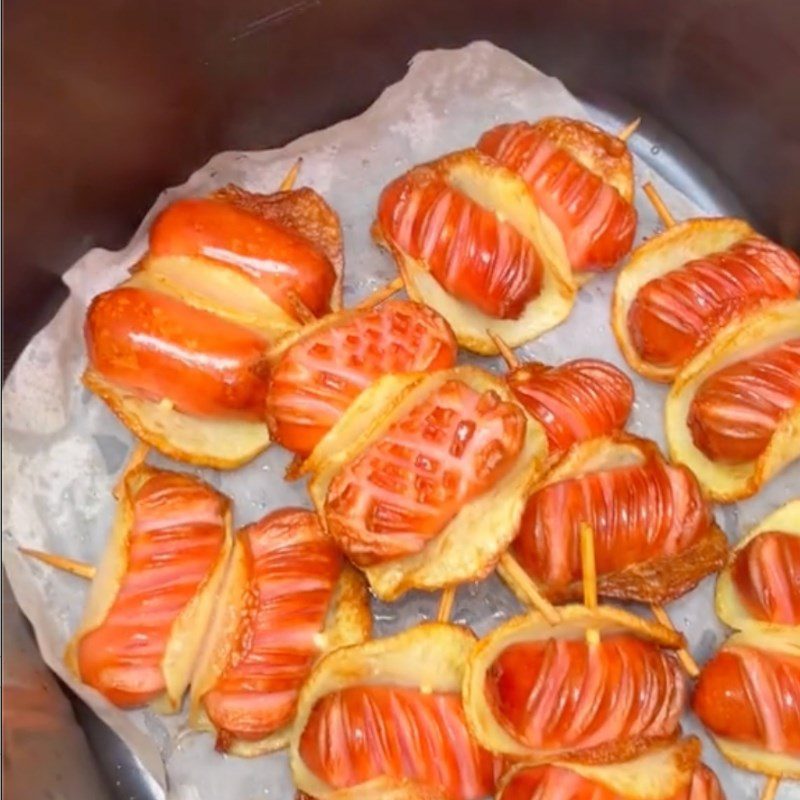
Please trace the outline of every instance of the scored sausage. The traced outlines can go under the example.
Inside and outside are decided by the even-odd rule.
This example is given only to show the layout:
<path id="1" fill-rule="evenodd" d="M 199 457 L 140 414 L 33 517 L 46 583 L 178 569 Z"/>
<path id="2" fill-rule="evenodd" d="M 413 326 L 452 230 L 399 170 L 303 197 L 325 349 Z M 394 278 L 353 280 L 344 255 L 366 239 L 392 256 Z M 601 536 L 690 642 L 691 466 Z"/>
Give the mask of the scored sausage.
<path id="1" fill-rule="evenodd" d="M 740 463 L 754 460 L 765 450 L 773 434 L 785 415 L 800 405 L 800 337 L 786 341 L 752 357 L 729 365 L 712 374 L 703 381 L 692 400 L 687 420 L 695 446 L 713 461 Z"/>
<path id="2" fill-rule="evenodd" d="M 737 242 L 726 250 L 693 260 L 648 282 L 639 290 L 628 311 L 627 324 L 633 346 L 643 360 L 661 367 L 679 367 L 704 345 L 713 334 L 736 316 L 771 300 L 787 299 L 800 294 L 800 260 L 794 254 L 762 237 L 753 235 Z"/>
<path id="3" fill-rule="evenodd" d="M 432 371 L 453 367 L 458 347 L 449 325 L 433 310 L 420 304 L 403 300 L 390 300 L 375 308 L 356 313 L 345 312 L 340 323 L 320 327 L 290 346 L 272 367 L 266 409 L 271 432 L 276 441 L 296 454 L 307 455 L 338 420 L 356 396 L 382 374 Z"/>

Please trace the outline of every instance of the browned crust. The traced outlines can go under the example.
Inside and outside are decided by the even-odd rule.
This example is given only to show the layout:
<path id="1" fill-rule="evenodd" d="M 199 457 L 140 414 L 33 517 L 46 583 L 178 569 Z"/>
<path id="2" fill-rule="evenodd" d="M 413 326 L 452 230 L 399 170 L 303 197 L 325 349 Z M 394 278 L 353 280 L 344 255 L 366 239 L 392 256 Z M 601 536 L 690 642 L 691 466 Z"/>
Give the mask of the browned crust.
<path id="1" fill-rule="evenodd" d="M 280 191 L 267 195 L 252 193 L 234 184 L 230 184 L 214 193 L 212 197 L 225 201 L 241 209 L 258 215 L 267 220 L 275 222 L 308 240 L 326 256 L 333 266 L 337 279 L 332 305 L 334 310 L 341 307 L 342 280 L 344 264 L 343 238 L 338 214 L 315 190 L 305 187 L 288 191 Z"/>
<path id="2" fill-rule="evenodd" d="M 555 145 L 562 148 L 580 163 L 603 180 L 607 184 L 613 186 L 628 203 L 632 203 L 633 193 L 633 160 L 626 144 L 622 140 L 587 121 L 561 117 L 548 117 L 538 121 L 534 127 Z"/>
<path id="3" fill-rule="evenodd" d="M 699 541 L 681 553 L 674 556 L 663 556 L 630 566 L 620 571 L 598 575 L 597 580 L 598 594 L 605 597 L 639 602 L 663 604 L 671 601 L 693 589 L 702 579 L 723 568 L 728 552 L 728 544 L 726 536 L 716 525 L 712 525 Z M 541 587 L 543 593 L 553 604 L 581 600 L 583 596 L 583 582 L 576 581 L 566 587 L 560 588 Z"/>
<path id="4" fill-rule="evenodd" d="M 579 749 L 572 751 L 560 752 L 555 756 L 548 756 L 547 761 L 557 760 L 561 762 L 573 761 L 593 765 L 609 764 L 628 761 L 644 753 L 652 748 L 668 745 L 680 738 L 682 732 L 680 728 L 673 736 L 664 737 L 642 736 L 626 739 L 621 742 L 611 742 L 588 749 Z M 507 756 L 510 763 L 514 763 L 516 759 Z M 526 761 L 523 757 L 520 761 Z M 547 763 L 543 761 L 539 763 Z"/>

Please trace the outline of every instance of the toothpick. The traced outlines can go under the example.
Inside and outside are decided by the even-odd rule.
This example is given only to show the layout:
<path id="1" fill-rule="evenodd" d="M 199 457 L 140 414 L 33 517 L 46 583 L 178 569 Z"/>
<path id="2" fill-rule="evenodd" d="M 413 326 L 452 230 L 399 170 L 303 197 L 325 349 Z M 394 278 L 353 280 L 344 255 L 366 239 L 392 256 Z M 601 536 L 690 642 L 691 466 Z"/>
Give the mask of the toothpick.
<path id="1" fill-rule="evenodd" d="M 584 596 L 584 605 L 591 611 L 597 610 L 598 602 L 596 568 L 594 544 L 594 533 L 589 525 L 581 522 L 580 531 L 580 547 Z M 600 640 L 599 632 L 595 628 L 590 628 L 585 631 L 588 645 L 598 645 Z"/>
<path id="2" fill-rule="evenodd" d="M 21 547 L 18 550 L 25 555 L 47 564 L 61 570 L 85 579 L 93 579 L 97 569 L 92 565 L 66 557 L 32 549 Z"/>
<path id="3" fill-rule="evenodd" d="M 643 187 L 644 192 L 650 201 L 664 225 L 668 228 L 672 227 L 677 223 L 656 189 L 651 182 L 647 182 Z"/>
<path id="4" fill-rule="evenodd" d="M 617 138 L 624 142 L 626 142 L 640 126 L 642 119 L 641 117 L 637 117 L 627 125 L 617 134 Z"/>
<path id="5" fill-rule="evenodd" d="M 774 800 L 780 782 L 780 778 L 774 776 L 770 776 L 767 781 L 762 792 L 761 800 Z"/>
<path id="6" fill-rule="evenodd" d="M 313 312 L 308 308 L 296 292 L 291 289 L 287 291 L 287 295 L 298 320 L 304 325 L 314 322 L 317 319 Z"/>
<path id="7" fill-rule="evenodd" d="M 129 472 L 144 463 L 149 453 L 150 447 L 143 442 L 138 440 L 122 470 L 120 476 L 114 486 L 112 493 L 114 498 L 119 500 L 123 493 L 126 478 Z"/>
<path id="8" fill-rule="evenodd" d="M 510 553 L 506 552 L 501 558 L 498 567 L 498 572 L 504 580 L 517 588 L 524 596 L 527 603 L 541 614 L 550 625 L 555 625 L 559 623 L 561 618 L 559 611 L 543 596 L 536 585 L 527 573 Z"/>
<path id="9" fill-rule="evenodd" d="M 510 369 L 517 369 L 520 365 L 520 363 L 513 351 L 505 341 L 500 336 L 488 329 L 487 329 L 486 333 L 498 349 L 500 355 L 505 361 L 507 365 Z"/>
<path id="10" fill-rule="evenodd" d="M 452 613 L 456 592 L 456 588 L 452 586 L 443 588 L 437 614 L 437 621 L 442 622 L 448 622 Z"/>
<path id="11" fill-rule="evenodd" d="M 685 648 L 681 648 L 678 652 L 678 656 L 685 671 L 691 678 L 697 678 L 700 673 L 699 667 L 690 652 Z M 674 626 L 668 614 L 662 606 L 654 603 L 651 607 L 652 612 L 657 621 L 665 627 L 675 630 Z"/>
<path id="12" fill-rule="evenodd" d="M 403 280 L 399 277 L 384 286 L 378 289 L 355 305 L 352 310 L 364 310 L 372 308 L 378 305 L 403 288 Z"/>
<path id="13" fill-rule="evenodd" d="M 294 163 L 284 178 L 279 187 L 279 191 L 289 191 L 293 188 L 300 169 L 304 160 L 300 157 Z"/>

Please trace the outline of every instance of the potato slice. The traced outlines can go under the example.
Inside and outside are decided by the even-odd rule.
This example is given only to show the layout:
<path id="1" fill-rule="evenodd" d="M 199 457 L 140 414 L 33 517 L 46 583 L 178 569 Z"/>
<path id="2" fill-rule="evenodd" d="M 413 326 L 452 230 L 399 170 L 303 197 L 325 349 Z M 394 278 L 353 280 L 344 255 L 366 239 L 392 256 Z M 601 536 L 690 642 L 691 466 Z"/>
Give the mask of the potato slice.
<path id="1" fill-rule="evenodd" d="M 156 402 L 143 399 L 108 382 L 89 367 L 83 375 L 83 384 L 102 399 L 133 434 L 147 444 L 174 459 L 199 466 L 206 466 L 218 469 L 234 469 L 253 459 L 269 445 L 270 439 L 267 423 L 242 420 L 206 418 L 185 414 L 176 410 L 167 402 Z"/>
<path id="2" fill-rule="evenodd" d="M 745 221 L 731 218 L 694 218 L 677 224 L 643 243 L 633 251 L 628 261 L 619 271 L 612 300 L 612 327 L 619 346 L 628 364 L 638 373 L 656 381 L 671 382 L 678 372 L 677 368 L 660 366 L 646 362 L 638 354 L 631 338 L 628 326 L 629 310 L 641 288 L 649 282 L 670 272 L 682 269 L 687 262 L 725 250 L 745 238 L 755 233 Z"/>
<path id="3" fill-rule="evenodd" d="M 300 753 L 300 740 L 315 704 L 325 696 L 353 686 L 382 685 L 420 688 L 423 692 L 460 692 L 466 658 L 477 640 L 468 629 L 451 624 L 428 622 L 416 626 L 397 635 L 341 648 L 325 656 L 318 662 L 301 691 L 294 728 L 291 733 L 290 752 L 290 765 L 295 784 L 301 792 L 320 800 L 355 800 L 390 797 L 400 800 L 434 800 L 437 796 L 432 790 L 405 782 L 398 783 L 384 778 L 344 790 L 335 790 L 315 775 L 305 764 Z"/>
<path id="4" fill-rule="evenodd" d="M 460 345 L 474 352 L 485 355 L 498 354 L 497 347 L 487 333 L 490 329 L 510 346 L 515 347 L 533 339 L 564 321 L 571 311 L 576 290 L 562 237 L 550 219 L 540 211 L 522 179 L 475 149 L 453 153 L 431 163 L 415 167 L 409 175 L 437 173 L 443 175 L 449 184 L 462 192 L 476 203 L 500 215 L 533 243 L 542 260 L 544 268 L 541 293 L 529 301 L 519 319 L 500 319 L 490 316 L 450 295 L 436 280 L 422 261 L 411 258 L 377 222 L 373 226 L 373 236 L 377 243 L 390 251 L 396 261 L 409 296 L 432 307 L 450 323 Z"/>
<path id="5" fill-rule="evenodd" d="M 602 765 L 584 764 L 576 762 L 553 762 L 552 766 L 568 770 L 606 789 L 616 798 L 623 800 L 673 800 L 690 785 L 694 770 L 699 760 L 701 745 L 697 737 L 689 737 L 673 743 L 655 747 L 628 761 L 618 764 Z M 511 767 L 503 777 L 498 788 L 497 800 L 503 800 L 505 790 L 518 774 L 532 767 L 528 764 L 523 763 Z"/>
<path id="6" fill-rule="evenodd" d="M 543 428 L 528 415 L 523 448 L 511 470 L 490 490 L 464 506 L 454 519 L 417 554 L 369 566 L 364 570 L 371 587 L 379 598 L 391 601 L 414 589 L 432 590 L 482 578 L 490 572 L 515 535 L 528 491 L 546 468 L 547 444 Z M 475 367 L 464 366 L 427 375 L 384 376 L 364 391 L 309 456 L 305 469 L 314 473 L 308 491 L 323 520 L 328 487 L 339 470 L 384 433 L 394 421 L 406 413 L 434 390 L 449 380 L 462 381 L 478 392 L 493 390 L 505 401 L 514 402 L 513 395 L 502 380 Z"/>
<path id="7" fill-rule="evenodd" d="M 696 475 L 708 497 L 716 501 L 726 503 L 752 496 L 773 476 L 789 463 L 800 456 L 800 405 L 783 417 L 764 451 L 753 461 L 737 464 L 713 461 L 695 446 L 687 421 L 692 400 L 705 379 L 724 367 L 744 360 L 792 338 L 800 336 L 800 301 L 787 301 L 766 306 L 725 326 L 680 372 L 668 395 L 665 405 L 665 429 L 671 459 L 689 467 Z"/>

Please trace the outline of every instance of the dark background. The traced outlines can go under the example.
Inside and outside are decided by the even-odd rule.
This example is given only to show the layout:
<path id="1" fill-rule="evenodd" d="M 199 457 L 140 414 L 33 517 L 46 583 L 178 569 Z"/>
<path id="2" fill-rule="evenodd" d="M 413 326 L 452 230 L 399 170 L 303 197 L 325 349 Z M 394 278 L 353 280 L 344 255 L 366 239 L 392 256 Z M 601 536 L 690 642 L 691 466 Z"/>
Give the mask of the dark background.
<path id="1" fill-rule="evenodd" d="M 307 0 L 7 0 L 4 4 L 3 250 L 4 376 L 31 335 L 47 321 L 65 295 L 59 275 L 90 246 L 122 247 L 162 188 L 179 183 L 218 150 L 274 147 L 365 109 L 385 86 L 401 78 L 411 55 L 424 48 L 461 46 L 475 39 L 489 39 L 563 80 L 575 94 L 599 105 L 632 107 L 686 145 L 733 191 L 753 222 L 765 232 L 796 248 L 800 243 L 800 4 L 796 0 Z M 143 798 L 152 796 L 118 741 L 78 702 L 73 708 L 89 737 L 84 741 L 33 645 L 3 581 L 3 771 L 9 797 Z"/>
<path id="2" fill-rule="evenodd" d="M 797 87 L 800 76 L 800 4 L 795 0 L 562 0 L 403 0 L 80 0 L 68 3 L 43 0 L 16 0 L 5 7 L 4 246 L 4 375 L 26 340 L 47 320 L 63 296 L 59 274 L 90 246 L 121 247 L 162 188 L 180 182 L 218 150 L 272 147 L 363 110 L 387 84 L 401 78 L 409 58 L 421 48 L 459 46 L 479 37 L 492 40 L 560 78 L 578 95 L 592 99 L 618 97 L 668 126 L 718 171 L 762 230 L 795 247 L 800 243 L 800 112 Z"/>

